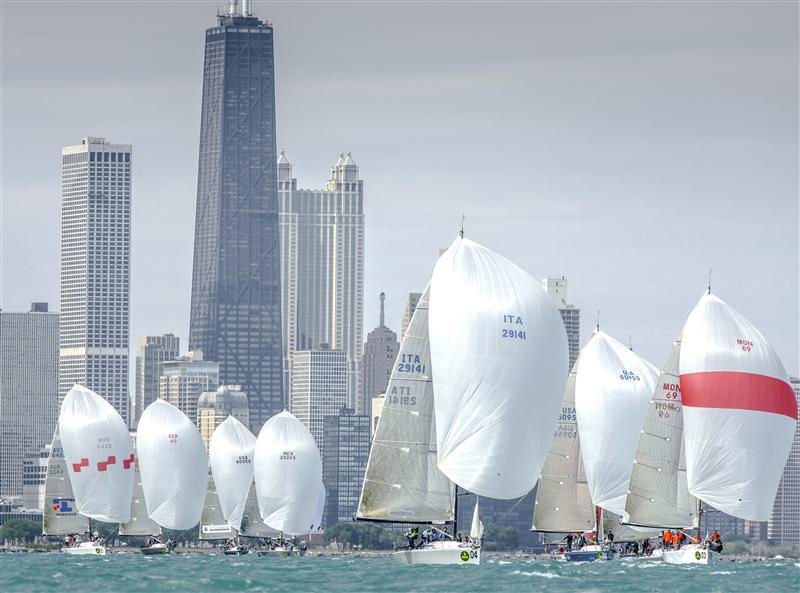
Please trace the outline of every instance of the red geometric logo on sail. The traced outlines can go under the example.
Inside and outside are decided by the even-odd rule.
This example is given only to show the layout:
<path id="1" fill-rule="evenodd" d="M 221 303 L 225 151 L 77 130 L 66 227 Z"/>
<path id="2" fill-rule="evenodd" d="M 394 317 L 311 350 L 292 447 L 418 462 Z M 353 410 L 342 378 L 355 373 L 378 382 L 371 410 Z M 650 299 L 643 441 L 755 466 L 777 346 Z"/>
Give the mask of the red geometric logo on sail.
<path id="1" fill-rule="evenodd" d="M 82 467 L 88 467 L 89 463 L 89 462 L 88 458 L 82 458 L 80 462 L 81 463 L 74 463 L 72 464 L 73 470 L 75 473 L 80 473 Z"/>
<path id="2" fill-rule="evenodd" d="M 97 467 L 98 471 L 103 472 L 107 470 L 108 465 L 116 464 L 116 457 L 112 455 L 108 457 L 106 461 L 102 461 L 97 463 Z"/>
<path id="3" fill-rule="evenodd" d="M 128 457 L 130 458 L 123 460 L 123 465 L 124 469 L 130 469 L 131 465 L 135 462 L 135 457 L 133 453 Z"/>
<path id="4" fill-rule="evenodd" d="M 783 380 L 761 374 L 727 371 L 710 371 L 681 375 L 680 380 L 683 403 L 685 406 L 724 409 L 750 410 L 785 415 L 797 421 L 797 401 L 790 385 Z"/>

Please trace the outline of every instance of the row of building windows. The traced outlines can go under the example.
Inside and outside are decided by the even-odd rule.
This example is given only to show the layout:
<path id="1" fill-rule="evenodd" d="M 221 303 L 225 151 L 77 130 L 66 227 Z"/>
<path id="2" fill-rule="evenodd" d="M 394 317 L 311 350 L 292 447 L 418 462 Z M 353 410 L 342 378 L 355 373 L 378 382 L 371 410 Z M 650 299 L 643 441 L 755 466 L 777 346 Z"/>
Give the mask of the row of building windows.
<path id="1" fill-rule="evenodd" d="M 90 152 L 90 162 L 122 162 L 129 163 L 131 154 L 126 152 Z"/>

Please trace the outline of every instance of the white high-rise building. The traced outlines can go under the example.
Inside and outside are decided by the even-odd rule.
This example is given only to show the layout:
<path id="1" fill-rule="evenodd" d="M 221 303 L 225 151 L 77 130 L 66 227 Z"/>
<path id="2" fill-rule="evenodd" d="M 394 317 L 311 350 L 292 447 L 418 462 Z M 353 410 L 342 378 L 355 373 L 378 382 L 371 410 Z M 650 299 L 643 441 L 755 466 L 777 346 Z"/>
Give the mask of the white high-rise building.
<path id="1" fill-rule="evenodd" d="M 581 349 L 580 338 L 580 309 L 567 302 L 567 279 L 563 276 L 560 278 L 547 278 L 542 280 L 543 287 L 550 298 L 552 303 L 559 309 L 564 323 L 568 339 L 569 355 L 569 367 L 571 370 L 576 360 Z"/>
<path id="2" fill-rule="evenodd" d="M 128 365 L 129 353 L 129 324 L 132 149 L 130 145 L 111 144 L 104 139 L 87 137 L 79 145 L 63 147 L 62 154 L 61 264 L 61 313 L 59 355 L 59 401 L 75 383 L 85 386 L 107 399 L 127 422 L 129 417 Z"/>
<path id="3" fill-rule="evenodd" d="M 179 337 L 169 333 L 161 336 L 142 336 L 138 338 L 136 350 L 135 371 L 135 397 L 132 405 L 133 409 L 131 423 L 131 427 L 136 427 L 143 411 L 149 404 L 159 397 L 160 364 L 167 361 L 178 359 L 180 350 Z"/>
<path id="4" fill-rule="evenodd" d="M 215 391 L 219 386 L 220 366 L 217 362 L 204 360 L 203 353 L 199 351 L 190 351 L 185 355 L 173 361 L 166 361 L 159 364 L 159 398 L 164 400 L 178 408 L 197 425 L 198 419 L 198 402 L 201 396 L 205 392 Z"/>
<path id="5" fill-rule="evenodd" d="M 800 544 L 800 423 L 796 428 L 789 456 L 780 481 L 774 505 L 768 522 L 767 533 L 769 539 L 782 544 Z M 790 375 L 790 380 L 795 396 L 798 401 L 798 413 L 800 417 L 800 378 Z"/>
<path id="6" fill-rule="evenodd" d="M 341 409 L 346 407 L 347 395 L 348 369 L 349 361 L 346 353 L 340 350 L 313 349 L 311 350 L 299 350 L 294 353 L 292 375 L 292 390 L 291 413 L 306 426 L 314 437 L 322 454 L 324 447 L 324 417 L 340 414 Z"/>
<path id="7" fill-rule="evenodd" d="M 284 368 L 286 383 L 291 390 L 293 358 L 294 351 L 317 349 L 324 347 L 345 352 L 347 357 L 347 405 L 360 413 L 366 413 L 360 393 L 360 369 L 363 352 L 364 235 L 363 180 L 358 178 L 358 169 L 350 154 L 340 154 L 324 190 L 298 189 L 289 161 L 282 150 L 278 162 L 278 177 L 281 257 L 282 316 L 284 343 Z M 294 400 L 291 391 L 288 399 Z"/>
<path id="8" fill-rule="evenodd" d="M 58 361 L 59 313 L 49 313 L 47 303 L 33 303 L 30 312 L 0 311 L 0 497 L 16 498 L 23 496 L 23 462 L 26 456 L 51 442 L 58 416 Z"/>

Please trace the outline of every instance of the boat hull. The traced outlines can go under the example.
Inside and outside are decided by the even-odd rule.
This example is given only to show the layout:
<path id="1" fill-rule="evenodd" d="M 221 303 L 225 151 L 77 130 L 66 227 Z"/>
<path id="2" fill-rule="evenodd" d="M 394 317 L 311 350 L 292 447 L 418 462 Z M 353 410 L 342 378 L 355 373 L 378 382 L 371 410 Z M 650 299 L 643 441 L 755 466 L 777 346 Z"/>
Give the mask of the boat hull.
<path id="1" fill-rule="evenodd" d="M 708 549 L 701 544 L 686 544 L 678 550 L 663 550 L 663 561 L 668 564 L 697 564 L 704 565 L 713 564 L 717 562 L 719 558 L 719 554 Z"/>
<path id="2" fill-rule="evenodd" d="M 398 563 L 407 565 L 420 564 L 476 565 L 480 565 L 480 548 L 465 544 L 449 541 L 428 543 L 420 548 L 412 550 L 399 550 L 392 553 L 392 558 Z"/>
<path id="3" fill-rule="evenodd" d="M 587 562 L 603 560 L 611 560 L 614 558 L 614 554 L 613 550 L 596 545 L 584 546 L 579 550 L 571 550 L 564 552 L 564 556 L 567 561 L 576 562 Z"/>
<path id="4" fill-rule="evenodd" d="M 164 555 L 169 553 L 169 547 L 165 544 L 160 543 L 145 547 L 139 549 L 143 555 Z"/>
<path id="5" fill-rule="evenodd" d="M 224 555 L 231 556 L 239 556 L 248 554 L 249 552 L 248 548 L 244 546 L 238 546 L 233 548 L 224 550 Z"/>
<path id="6" fill-rule="evenodd" d="M 296 556 L 302 556 L 306 553 L 304 551 L 297 549 L 275 548 L 276 549 L 263 550 L 259 550 L 257 553 L 258 556 L 279 556 L 283 557 Z"/>
<path id="7" fill-rule="evenodd" d="M 107 554 L 106 547 L 103 545 L 97 544 L 90 542 L 84 542 L 77 545 L 63 548 L 61 549 L 61 553 L 76 555 L 82 555 L 103 556 Z"/>

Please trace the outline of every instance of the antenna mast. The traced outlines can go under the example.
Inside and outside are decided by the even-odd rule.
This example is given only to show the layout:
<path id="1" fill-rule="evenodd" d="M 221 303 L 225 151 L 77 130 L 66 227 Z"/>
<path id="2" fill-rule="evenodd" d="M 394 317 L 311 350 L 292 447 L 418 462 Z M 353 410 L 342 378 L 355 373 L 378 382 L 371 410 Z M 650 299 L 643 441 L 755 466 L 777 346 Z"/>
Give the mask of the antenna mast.
<path id="1" fill-rule="evenodd" d="M 711 280 L 712 270 L 713 269 L 709 268 L 708 277 L 708 294 L 711 294 Z"/>
<path id="2" fill-rule="evenodd" d="M 460 229 L 459 234 L 460 238 L 464 239 L 464 224 L 465 216 L 463 212 L 462 212 Z"/>

